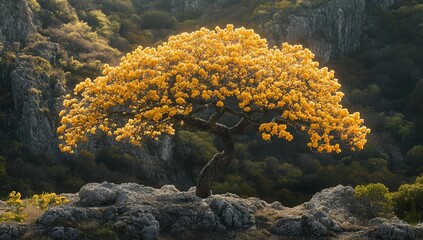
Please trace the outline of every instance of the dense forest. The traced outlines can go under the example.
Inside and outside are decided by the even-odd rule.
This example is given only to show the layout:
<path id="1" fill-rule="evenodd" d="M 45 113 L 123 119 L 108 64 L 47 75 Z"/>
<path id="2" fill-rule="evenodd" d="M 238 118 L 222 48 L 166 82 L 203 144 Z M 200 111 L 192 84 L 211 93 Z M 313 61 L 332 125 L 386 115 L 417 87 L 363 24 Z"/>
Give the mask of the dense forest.
<path id="1" fill-rule="evenodd" d="M 88 77 L 93 79 L 100 74 L 104 63 L 117 64 L 120 57 L 139 46 L 158 46 L 171 35 L 204 27 L 224 26 L 228 23 L 253 29 L 263 37 L 269 37 L 269 44 L 278 44 L 275 39 L 271 40 L 266 28 L 273 14 L 303 14 L 308 9 L 317 8 L 330 0 L 279 1 L 265 0 L 207 0 L 202 7 L 194 6 L 182 9 L 166 0 L 26 0 L 39 28 L 23 42 L 0 45 L 0 68 L 2 73 L 0 84 L 0 196 L 5 197 L 14 189 L 28 196 L 42 191 L 75 192 L 86 182 L 136 182 L 153 186 L 171 183 L 184 190 L 195 184 L 196 178 L 202 167 L 220 148 L 219 140 L 204 132 L 178 131 L 170 140 L 171 160 L 163 162 L 154 149 L 160 144 L 149 140 L 145 145 L 145 150 L 156 155 L 157 165 L 165 170 L 153 176 L 143 175 L 143 157 L 135 153 L 131 147 L 112 143 L 107 139 L 99 139 L 95 146 L 88 146 L 74 155 L 34 153 L 29 146 L 23 145 L 14 129 L 14 112 L 16 108 L 16 98 L 13 94 L 10 73 L 23 59 L 31 64 L 31 72 L 40 78 L 52 79 L 64 86 L 64 92 L 51 91 L 47 94 L 43 91 L 42 98 L 59 98 L 67 92 L 71 93 L 74 86 Z M 373 130 L 363 151 L 357 152 L 344 151 L 340 154 L 324 154 L 311 151 L 305 144 L 307 137 L 299 134 L 294 142 L 280 141 L 267 142 L 261 139 L 258 132 L 251 131 L 236 139 L 237 156 L 228 170 L 216 179 L 214 192 L 230 192 L 245 196 L 255 196 L 270 201 L 277 200 L 288 206 L 308 200 L 311 195 L 324 188 L 340 184 L 353 186 L 375 182 L 384 183 L 392 192 L 402 184 L 412 182 L 423 170 L 423 0 L 401 0 L 388 8 L 366 7 L 366 18 L 360 38 L 360 46 L 353 51 L 333 55 L 328 62 L 322 63 L 335 71 L 345 95 L 343 104 L 350 110 L 361 112 L 367 126 Z M 39 53 L 46 42 L 59 43 L 58 57 L 52 60 L 40 57 Z M 30 89 L 27 94 L 39 94 L 39 89 Z M 58 115 L 48 109 L 39 109 L 54 116 Z M 303 44 L 307 47 L 307 42 L 292 42 Z M 161 142 L 170 141 L 166 136 Z"/>

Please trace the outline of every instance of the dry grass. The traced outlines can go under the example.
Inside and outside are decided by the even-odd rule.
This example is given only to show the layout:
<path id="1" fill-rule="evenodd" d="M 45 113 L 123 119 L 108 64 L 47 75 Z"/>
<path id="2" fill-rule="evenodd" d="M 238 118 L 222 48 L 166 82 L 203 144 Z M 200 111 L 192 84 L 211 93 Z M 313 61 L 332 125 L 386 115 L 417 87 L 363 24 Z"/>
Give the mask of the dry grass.
<path id="1" fill-rule="evenodd" d="M 272 225 L 278 220 L 282 218 L 300 216 L 303 214 L 303 210 L 300 210 L 302 209 L 295 207 L 297 208 L 286 208 L 282 210 L 278 210 L 269 208 L 265 208 L 255 213 L 256 221 L 260 222 L 258 223 L 259 225 L 268 226 Z"/>
<path id="2" fill-rule="evenodd" d="M 32 205 L 30 205 L 28 204 L 23 211 L 23 214 L 26 215 L 26 220 L 23 222 L 28 223 L 35 222 L 35 220 L 39 218 L 44 212 L 44 211 Z"/>
<path id="3" fill-rule="evenodd" d="M 24 200 L 25 206 L 25 207 L 22 213 L 25 217 L 26 216 L 25 220 L 22 222 L 20 223 L 26 223 L 24 224 L 35 222 L 35 220 L 39 218 L 39 217 L 45 212 L 30 204 L 28 204 L 27 200 Z M 0 215 L 5 213 L 6 211 L 6 206 L 0 206 Z"/>

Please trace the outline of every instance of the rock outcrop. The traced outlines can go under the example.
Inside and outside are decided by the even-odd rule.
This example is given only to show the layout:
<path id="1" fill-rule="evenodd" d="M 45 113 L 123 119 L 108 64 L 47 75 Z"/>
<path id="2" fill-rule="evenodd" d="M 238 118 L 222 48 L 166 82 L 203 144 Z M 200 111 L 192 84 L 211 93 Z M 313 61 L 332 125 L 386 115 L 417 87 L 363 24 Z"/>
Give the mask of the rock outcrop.
<path id="1" fill-rule="evenodd" d="M 378 8 L 387 9 L 395 4 L 399 2 L 399 0 L 367 0 L 367 4 L 371 6 L 377 7 Z"/>
<path id="2" fill-rule="evenodd" d="M 0 41 L 13 42 L 21 42 L 25 40 L 31 34 L 35 33 L 37 28 L 33 21 L 33 14 L 29 8 L 26 0 L 16 0 L 12 1 L 0 1 Z"/>
<path id="3" fill-rule="evenodd" d="M 327 62 L 331 57 L 344 53 L 350 52 L 358 48 L 365 18 L 365 12 L 366 0 L 329 0 L 328 2 L 314 8 L 305 9 L 299 12 L 288 14 L 284 11 L 277 11 L 273 16 L 272 20 L 263 26 L 271 38 L 271 43 L 278 45 L 286 41 L 292 44 L 302 44 L 310 49 L 319 57 Z"/>
<path id="4" fill-rule="evenodd" d="M 55 74 L 53 67 L 59 54 L 59 44 L 48 42 L 40 42 L 31 49 L 34 55 L 28 55 L 22 54 L 17 57 L 14 70 L 11 73 L 11 85 L 14 102 L 14 119 L 16 132 L 23 145 L 27 147 L 31 152 L 39 154 L 42 153 L 52 156 L 57 156 L 58 152 L 58 144 L 55 130 L 57 126 L 57 117 L 61 104 L 61 97 L 66 93 L 64 79 Z"/>
<path id="5" fill-rule="evenodd" d="M 160 190 L 132 183 L 120 184 L 105 183 L 91 183 L 81 188 L 78 195 L 68 195 L 72 200 L 69 205 L 56 207 L 46 212 L 34 224 L 24 225 L 0 224 L 0 239 L 35 239 L 39 238 L 62 239 L 154 239 L 164 237 L 188 239 L 198 237 L 206 239 L 242 239 L 247 238 L 262 239 L 271 237 L 278 238 L 309 239 L 421 239 L 423 235 L 423 225 L 412 226 L 400 220 L 374 219 L 364 223 L 356 210 L 357 203 L 352 187 L 338 186 L 324 190 L 316 195 L 308 202 L 293 208 L 284 207 L 278 202 L 270 204 L 256 198 L 243 199 L 233 194 L 214 195 L 204 199 L 195 196 L 193 188 L 185 192 L 180 191 L 171 185 L 165 185 Z"/>
<path id="6" fill-rule="evenodd" d="M 172 0 L 171 3 L 172 7 L 174 11 L 185 11 L 202 12 L 205 8 L 208 5 L 207 0 Z"/>

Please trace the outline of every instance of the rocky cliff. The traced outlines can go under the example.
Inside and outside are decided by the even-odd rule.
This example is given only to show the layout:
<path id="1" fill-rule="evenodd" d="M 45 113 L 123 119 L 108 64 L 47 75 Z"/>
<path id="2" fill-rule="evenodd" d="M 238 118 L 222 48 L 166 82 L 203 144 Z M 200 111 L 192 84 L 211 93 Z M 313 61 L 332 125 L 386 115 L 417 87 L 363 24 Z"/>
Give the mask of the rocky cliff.
<path id="1" fill-rule="evenodd" d="M 11 73 L 11 84 L 14 101 L 14 107 L 15 131 L 22 143 L 33 153 L 46 153 L 51 156 L 58 156 L 58 144 L 55 132 L 57 125 L 57 116 L 59 112 L 62 100 L 61 98 L 66 92 L 64 84 L 64 79 L 59 76 L 55 76 L 52 70 L 54 64 L 59 53 L 59 44 L 48 42 L 41 42 L 36 45 L 38 50 L 34 50 L 34 55 L 29 55 L 21 54 L 17 57 L 14 68 Z"/>
<path id="2" fill-rule="evenodd" d="M 281 42 L 300 43 L 310 48 L 314 53 L 325 61 L 328 61 L 330 57 L 355 50 L 359 45 L 359 41 L 362 31 L 362 27 L 364 20 L 365 0 L 331 0 L 325 4 L 316 8 L 304 10 L 301 14 L 293 14 L 286 16 L 280 11 L 274 14 L 270 28 L 267 30 L 272 37 L 276 45 L 280 45 Z"/>
<path id="3" fill-rule="evenodd" d="M 265 20 L 261 19 L 261 24 L 269 36 L 271 43 L 278 46 L 283 42 L 287 41 L 293 44 L 302 44 L 310 49 L 322 60 L 326 62 L 332 57 L 351 52 L 357 49 L 360 45 L 360 40 L 366 19 L 366 9 L 369 7 L 386 9 L 396 3 L 396 0 L 329 0 L 324 3 L 316 6 L 305 7 L 291 13 L 286 9 L 276 10 L 270 19 Z"/>
<path id="4" fill-rule="evenodd" d="M 397 0 L 329 0 L 316 3 L 312 1 L 298 1 L 290 7 L 282 8 L 272 7 L 267 9 L 265 15 L 257 17 L 255 20 L 258 24 L 266 33 L 270 44 L 280 46 L 282 42 L 286 41 L 295 44 L 302 44 L 311 49 L 322 61 L 328 61 L 332 57 L 351 52 L 357 49 L 360 44 L 360 40 L 366 20 L 367 8 L 387 9 L 399 1 Z M 218 0 L 214 1 L 200 0 L 172 0 L 172 7 L 175 12 L 188 11 L 206 13 L 206 9 L 220 8 L 243 3 L 236 0 Z"/>
<path id="5" fill-rule="evenodd" d="M 13 1 L 0 1 L 0 41 L 13 42 L 21 42 L 25 40 L 31 34 L 35 33 L 37 29 L 33 21 L 33 15 L 29 8 L 26 0 L 17 0 Z"/>
<path id="6" fill-rule="evenodd" d="M 83 186 L 78 194 L 67 194 L 72 201 L 66 206 L 56 207 L 46 212 L 33 223 L 25 225 L 7 224 L 0 224 L 0 239 L 6 239 L 76 239 L 189 239 L 343 239 L 423 239 L 423 225 L 411 226 L 397 219 L 390 220 L 379 218 L 364 221 L 357 211 L 357 204 L 352 187 L 339 186 L 323 190 L 312 197 L 310 201 L 293 208 L 284 207 L 278 201 L 270 204 L 256 198 L 243 199 L 233 194 L 214 195 L 204 199 L 196 197 L 193 188 L 183 193 L 170 184 L 157 189 L 131 183 L 118 185 L 105 182 L 100 184 L 94 183 Z"/>

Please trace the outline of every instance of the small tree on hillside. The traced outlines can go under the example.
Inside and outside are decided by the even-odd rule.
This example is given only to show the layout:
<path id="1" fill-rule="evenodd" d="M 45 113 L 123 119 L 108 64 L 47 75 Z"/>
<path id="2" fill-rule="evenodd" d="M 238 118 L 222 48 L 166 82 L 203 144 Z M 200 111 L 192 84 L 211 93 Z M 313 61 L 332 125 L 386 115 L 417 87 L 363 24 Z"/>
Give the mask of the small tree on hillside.
<path id="1" fill-rule="evenodd" d="M 224 29 L 209 30 L 204 28 L 192 33 L 183 33 L 169 38 L 168 42 L 156 48 L 139 48 L 123 57 L 119 66 L 113 67 L 105 66 L 103 75 L 93 80 L 87 79 L 76 86 L 74 90 L 75 97 L 67 96 L 64 102 L 65 109 L 60 113 L 62 125 L 57 130 L 62 143 L 60 147 L 62 151 L 71 152 L 78 147 L 78 143 L 85 141 L 92 135 L 102 132 L 115 137 L 118 142 L 124 140 L 136 145 L 141 144 L 144 136 L 156 139 L 162 134 L 174 134 L 176 126 L 184 129 L 205 131 L 214 134 L 220 138 L 223 144 L 222 152 L 215 154 L 200 173 L 196 190 L 197 196 L 206 197 L 210 195 L 213 179 L 218 172 L 229 165 L 235 154 L 233 136 L 243 134 L 246 129 L 251 128 L 261 131 L 263 140 L 270 140 L 272 136 L 290 141 L 293 139 L 292 131 L 305 131 L 310 135 L 309 147 L 319 151 L 340 152 L 340 140 L 346 141 L 353 150 L 363 148 L 369 129 L 362 125 L 363 121 L 357 113 L 350 114 L 340 103 L 344 94 L 338 91 L 340 85 L 334 77 L 334 72 L 324 68 L 318 68 L 318 63 L 314 61 L 312 52 L 298 45 L 294 46 L 284 43 L 281 49 L 268 47 L 266 41 L 250 30 L 242 28 L 235 29 L 231 24 Z M 225 124 L 223 120 L 230 118 L 234 124 Z"/>

